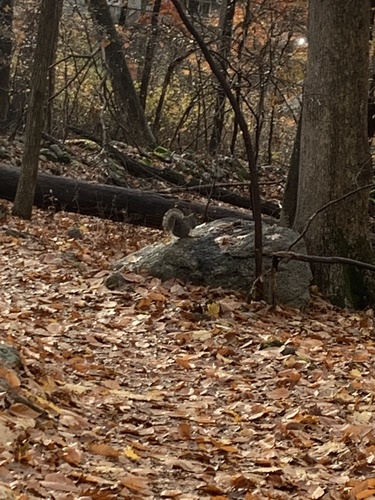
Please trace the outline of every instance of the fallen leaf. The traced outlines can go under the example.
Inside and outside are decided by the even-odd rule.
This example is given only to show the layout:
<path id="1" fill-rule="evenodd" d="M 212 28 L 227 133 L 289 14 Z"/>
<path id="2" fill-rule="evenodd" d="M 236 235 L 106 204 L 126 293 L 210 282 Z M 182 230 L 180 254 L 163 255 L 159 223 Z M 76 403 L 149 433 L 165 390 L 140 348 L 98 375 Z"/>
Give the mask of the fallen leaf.
<path id="1" fill-rule="evenodd" d="M 281 387 L 268 392 L 267 391 L 267 396 L 271 399 L 276 399 L 274 400 L 282 399 L 286 399 L 290 396 L 290 392 L 287 388 Z"/>
<path id="2" fill-rule="evenodd" d="M 118 450 L 107 444 L 101 443 L 94 443 L 89 445 L 88 450 L 92 453 L 96 455 L 99 455 L 107 457 L 114 457 L 116 458 L 120 456 L 120 452 Z"/>

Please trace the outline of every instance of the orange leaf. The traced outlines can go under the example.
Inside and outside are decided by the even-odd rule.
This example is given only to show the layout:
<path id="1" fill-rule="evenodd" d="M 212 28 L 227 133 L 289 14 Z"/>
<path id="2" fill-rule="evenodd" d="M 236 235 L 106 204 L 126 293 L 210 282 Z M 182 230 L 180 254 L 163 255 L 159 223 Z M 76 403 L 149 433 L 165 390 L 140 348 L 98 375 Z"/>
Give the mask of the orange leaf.
<path id="1" fill-rule="evenodd" d="M 20 387 L 21 383 L 21 382 L 18 376 L 15 371 L 9 368 L 4 367 L 0 367 L 0 378 L 1 378 L 5 379 L 9 386 L 14 388 L 15 387 Z"/>
<path id="2" fill-rule="evenodd" d="M 179 424 L 178 428 L 180 436 L 185 439 L 190 439 L 191 437 L 191 427 L 189 423 L 183 422 Z"/>
<path id="3" fill-rule="evenodd" d="M 373 489 L 367 489 L 355 495 L 357 500 L 362 500 L 371 497 L 373 497 L 375 490 Z"/>
<path id="4" fill-rule="evenodd" d="M 191 369 L 195 366 L 190 363 L 188 358 L 186 357 L 178 357 L 180 358 L 176 358 L 176 363 L 183 367 L 183 368 L 190 369 Z"/>
<path id="5" fill-rule="evenodd" d="M 107 444 L 94 443 L 89 446 L 89 451 L 94 454 L 108 457 L 112 457 L 116 458 L 120 456 L 120 452 L 118 450 Z"/>
<path id="6" fill-rule="evenodd" d="M 351 499 L 362 500 L 367 498 L 371 496 L 375 493 L 375 478 L 369 478 L 359 483 L 352 489 L 350 493 L 350 497 Z"/>
<path id="7" fill-rule="evenodd" d="M 276 375 L 281 378 L 285 378 L 289 380 L 296 381 L 298 381 L 301 377 L 301 375 L 297 370 L 293 369 L 284 369 L 286 370 L 282 370 Z"/>

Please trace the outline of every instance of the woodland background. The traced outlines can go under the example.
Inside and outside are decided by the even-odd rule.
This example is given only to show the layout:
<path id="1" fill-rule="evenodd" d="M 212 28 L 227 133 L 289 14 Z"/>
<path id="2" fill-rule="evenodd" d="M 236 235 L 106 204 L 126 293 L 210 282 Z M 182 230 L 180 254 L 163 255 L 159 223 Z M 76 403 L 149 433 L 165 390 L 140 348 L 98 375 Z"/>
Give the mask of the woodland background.
<path id="1" fill-rule="evenodd" d="M 240 3 L 234 5 L 232 19 L 222 19 L 226 9 L 226 3 L 196 2 L 194 9 L 196 23 L 207 45 L 216 51 L 218 59 L 229 73 L 232 90 L 241 89 L 237 96 L 254 133 L 256 156 L 262 164 L 288 165 L 299 112 L 306 54 L 306 2 L 253 2 L 249 5 Z M 114 19 L 122 23 L 116 27 L 121 35 L 130 72 L 158 144 L 171 151 L 184 152 L 216 152 L 221 155 L 241 157 L 242 146 L 230 107 L 226 105 L 219 109 L 224 119 L 223 129 L 216 146 L 213 137 L 215 110 L 221 93 L 201 53 L 184 28 L 171 3 L 165 2 L 159 5 L 131 2 L 125 7 L 110 8 Z M 89 132 L 102 136 L 107 133 L 111 139 L 123 140 L 126 133 L 117 122 L 113 93 L 108 77 L 102 67 L 100 50 L 96 45 L 97 36 L 84 2 L 64 1 L 56 61 L 51 71 L 54 75 L 49 88 L 49 110 L 47 132 L 59 137 L 66 137 L 70 124 L 78 124 Z M 24 115 L 36 28 L 38 2 L 16 1 L 14 8 L 14 38 L 9 121 L 8 127 L 15 132 Z"/>
<path id="2" fill-rule="evenodd" d="M 34 208 L 32 220 L 12 215 L 16 183 L 13 176 L 16 166 L 25 165 L 25 150 L 37 151 L 37 165 L 43 173 L 53 174 L 54 185 L 67 177 L 112 187 L 121 185 L 151 197 L 150 191 L 164 197 L 163 211 L 178 198 L 183 203 L 203 203 L 217 195 L 218 209 L 228 208 L 215 190 L 229 188 L 239 208 L 249 209 L 249 162 L 233 114 L 199 49 L 169 1 L 110 6 L 133 86 L 148 120 L 140 113 L 138 123 L 120 106 L 108 63 L 108 49 L 117 37 L 98 36 L 98 17 L 89 15 L 91 8 L 100 13 L 107 5 L 105 1 L 63 2 L 55 62 L 49 65 L 47 100 L 42 93 L 43 143 L 25 139 L 26 112 L 36 95 L 30 96 L 39 17 L 53 3 L 4 0 L 1 4 L 2 20 L 8 28 L 13 6 L 13 31 L 1 30 L 0 49 L 9 55 L 0 71 L 0 107 L 2 122 L 0 184 L 1 207 L 0 344 L 0 494 L 7 500 L 49 499 L 53 500 L 175 498 L 182 500 L 332 499 L 339 500 L 375 497 L 374 378 L 374 313 L 371 306 L 360 312 L 333 306 L 315 289 L 310 307 L 303 311 L 257 302 L 248 303 L 241 294 L 128 273 L 120 290 L 110 290 L 104 284 L 115 262 L 131 252 L 161 239 L 157 216 L 136 220 L 86 215 L 80 210 L 64 211 L 49 189 L 38 202 L 45 210 Z M 307 53 L 306 30 L 308 4 L 302 1 L 251 0 L 225 3 L 191 1 L 188 6 L 194 23 L 229 82 L 250 127 L 260 182 L 263 214 L 277 219 L 300 116 Z M 350 98 L 343 102 L 341 70 L 360 81 L 355 61 L 368 61 L 370 14 L 356 1 L 310 1 L 310 14 L 334 6 L 323 17 L 340 41 L 327 53 L 336 63 L 327 107 L 338 97 L 337 113 L 352 113 Z M 338 148 L 316 148 L 314 158 L 325 152 L 331 154 L 330 177 L 316 174 L 318 186 L 333 181 L 346 195 L 354 186 L 357 149 L 351 157 L 348 130 L 343 128 Z M 356 132 L 367 154 L 371 120 L 367 121 L 368 84 L 368 64 L 360 72 L 366 90 Z M 361 28 L 363 50 L 359 56 L 352 35 L 358 19 L 365 19 Z M 321 49 L 318 41 L 330 39 L 331 32 L 311 31 L 309 45 Z M 192 178 L 207 184 L 204 200 L 187 187 Z M 345 114 L 334 115 L 336 130 L 347 125 Z M 319 115 L 317 121 L 323 130 L 327 123 Z M 318 127 L 311 136 L 321 139 Z M 323 88 L 318 100 L 327 98 Z M 368 201 L 362 211 L 368 217 Z M 326 202 L 317 197 L 318 208 Z M 326 243 L 325 251 L 336 254 Z"/>

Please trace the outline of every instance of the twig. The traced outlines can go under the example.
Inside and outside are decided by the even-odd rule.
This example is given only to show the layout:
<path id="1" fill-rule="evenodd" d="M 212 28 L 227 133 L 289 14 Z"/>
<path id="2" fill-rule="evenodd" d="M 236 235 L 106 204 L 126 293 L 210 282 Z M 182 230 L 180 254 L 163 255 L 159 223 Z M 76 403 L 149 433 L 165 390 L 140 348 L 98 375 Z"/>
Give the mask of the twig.
<path id="1" fill-rule="evenodd" d="M 191 186 L 175 188 L 171 189 L 167 191 L 158 191 L 159 194 L 170 194 L 171 192 L 192 191 L 196 191 L 202 189 L 212 188 L 213 184 L 200 184 L 196 186 Z M 220 183 L 214 183 L 215 188 L 222 187 L 249 187 L 251 183 L 249 182 L 224 182 Z M 280 185 L 284 183 L 284 179 L 279 181 L 271 181 L 259 182 L 259 186 L 270 185 Z"/>
<path id="2" fill-rule="evenodd" d="M 301 233 L 295 241 L 289 246 L 288 251 L 290 251 L 303 237 L 306 233 L 310 226 L 314 218 L 321 212 L 330 206 L 343 200 L 359 192 L 359 191 L 375 187 L 375 183 L 371 183 L 364 186 L 359 187 L 354 190 L 347 193 L 340 197 L 330 201 L 321 207 L 315 212 L 311 215 Z"/>
<path id="3" fill-rule="evenodd" d="M 272 253 L 272 256 L 278 258 L 285 258 L 289 259 L 302 261 L 307 262 L 317 262 L 329 264 L 336 264 L 354 265 L 371 271 L 375 271 L 375 265 L 353 259 L 336 256 L 326 257 L 328 256 L 321 256 L 309 255 L 301 254 L 289 251 L 280 251 L 278 252 Z"/>

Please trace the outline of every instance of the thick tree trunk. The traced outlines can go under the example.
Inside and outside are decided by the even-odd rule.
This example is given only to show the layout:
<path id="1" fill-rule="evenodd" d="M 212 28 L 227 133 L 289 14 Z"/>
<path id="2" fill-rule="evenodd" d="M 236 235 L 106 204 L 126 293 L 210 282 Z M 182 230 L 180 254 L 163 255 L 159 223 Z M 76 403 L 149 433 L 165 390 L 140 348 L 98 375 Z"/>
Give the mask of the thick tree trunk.
<path id="1" fill-rule="evenodd" d="M 310 216 L 325 204 L 369 183 L 372 177 L 372 173 L 367 134 L 367 113 L 370 1 L 346 0 L 309 0 L 309 46 L 303 108 L 298 199 L 294 227 L 297 231 L 302 231 Z M 373 256 L 368 233 L 368 210 L 369 190 L 360 190 L 354 194 L 331 205 L 316 216 L 305 237 L 309 254 L 347 257 L 372 263 Z M 360 307 L 375 303 L 375 290 L 373 277 L 361 270 L 348 266 L 315 264 L 313 268 L 315 280 L 324 292 L 337 304 Z"/>
<path id="2" fill-rule="evenodd" d="M 166 211 L 176 206 L 186 213 L 195 213 L 199 215 L 205 214 L 206 207 L 202 204 L 185 202 L 177 199 L 169 198 L 164 198 L 158 194 L 86 182 L 63 177 L 57 177 L 49 174 L 39 173 L 37 177 L 37 182 L 34 201 L 35 206 L 44 209 L 62 210 L 87 215 L 156 228 L 161 228 L 162 218 Z M 19 176 L 19 169 L 14 167 L 0 166 L 0 198 L 13 201 Z M 210 207 L 207 214 L 207 221 L 227 217 L 231 217 L 252 220 L 252 215 L 217 207 Z"/>
<path id="3" fill-rule="evenodd" d="M 117 108 L 117 115 L 120 122 L 124 124 L 126 139 L 130 144 L 141 146 L 155 146 L 155 140 L 148 124 L 137 93 L 135 89 L 131 75 L 125 59 L 122 43 L 119 35 L 117 32 L 110 14 L 109 8 L 106 0 L 86 0 L 87 6 L 99 32 L 100 43 L 103 44 L 106 59 L 105 64 L 107 65 L 113 87 Z"/>
<path id="4" fill-rule="evenodd" d="M 45 99 L 49 64 L 53 58 L 53 51 L 56 47 L 56 39 L 58 35 L 58 28 L 62 10 L 63 0 L 57 0 L 53 2 L 49 0 L 42 0 L 41 5 L 31 81 L 31 94 L 27 114 L 25 134 L 25 144 L 20 177 L 13 208 L 13 214 L 26 219 L 31 218 L 38 166 L 41 141 L 45 115 Z"/>

